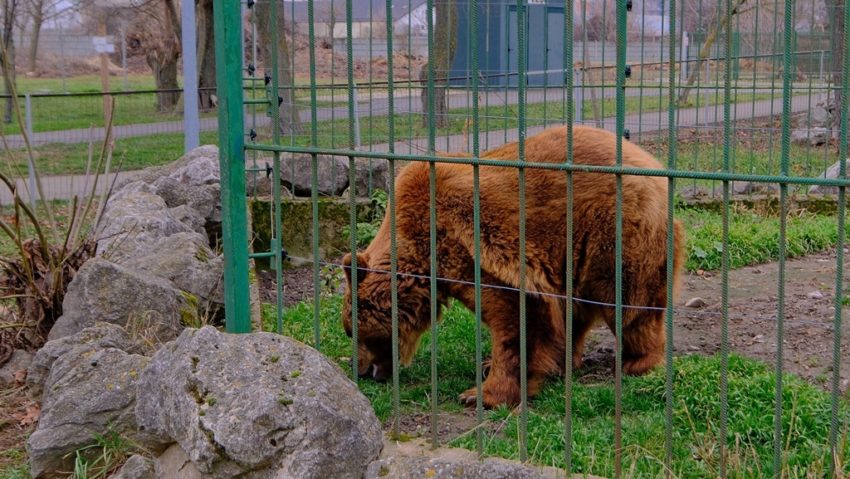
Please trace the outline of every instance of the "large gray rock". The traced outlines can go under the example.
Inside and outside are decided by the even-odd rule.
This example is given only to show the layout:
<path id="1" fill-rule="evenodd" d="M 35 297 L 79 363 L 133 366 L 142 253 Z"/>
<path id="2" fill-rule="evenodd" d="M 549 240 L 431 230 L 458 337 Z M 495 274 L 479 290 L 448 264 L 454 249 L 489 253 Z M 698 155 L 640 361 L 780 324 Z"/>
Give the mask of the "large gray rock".
<path id="1" fill-rule="evenodd" d="M 238 335 L 223 334 L 210 326 L 197 330 L 185 330 L 175 342 L 160 349 L 140 378 L 136 415 L 140 425 L 161 438 L 175 441 L 181 446 L 204 477 L 221 478 L 245 475 L 254 478 L 292 477 L 305 478 L 360 478 L 370 462 L 376 458 L 382 447 L 380 425 L 368 401 L 342 370 L 317 351 L 289 338 L 269 333 Z"/>
<path id="2" fill-rule="evenodd" d="M 14 384 L 17 382 L 17 376 L 20 371 L 27 370 L 33 359 L 33 355 L 27 351 L 18 349 L 13 351 L 11 356 L 5 364 L 0 367 L 0 386 L 4 386 Z"/>
<path id="3" fill-rule="evenodd" d="M 189 205 L 181 205 L 171 209 L 171 215 L 177 220 L 189 227 L 193 231 L 206 236 L 207 232 L 205 228 L 207 222 L 204 216 Z"/>
<path id="4" fill-rule="evenodd" d="M 317 180 L 318 194 L 325 196 L 337 196 L 343 192 L 348 185 L 349 179 L 349 167 L 347 158 L 342 157 L 318 155 L 317 160 Z M 312 159 L 310 155 L 295 154 L 282 156 L 281 167 L 281 180 L 284 185 L 297 196 L 310 196 L 312 189 Z"/>
<path id="5" fill-rule="evenodd" d="M 74 451 L 96 443 L 96 435 L 115 435 L 144 448 L 157 449 L 164 445 L 151 435 L 139 430 L 134 412 L 137 381 L 150 359 L 145 356 L 130 354 L 118 349 L 109 348 L 99 350 L 64 354 L 55 361 L 46 382 L 42 402 L 42 411 L 37 428 L 27 441 L 27 450 L 30 461 L 31 474 L 36 478 L 53 476 L 57 471 L 73 470 Z"/>
<path id="6" fill-rule="evenodd" d="M 796 129 L 791 132 L 791 139 L 793 143 L 804 145 L 819 146 L 827 143 L 832 138 L 832 132 L 830 129 L 823 127 L 812 127 L 814 128 L 802 129 Z"/>
<path id="7" fill-rule="evenodd" d="M 180 233 L 157 240 L 155 244 L 155 252 L 145 255 L 128 258 L 119 264 L 133 270 L 169 280 L 179 289 L 191 294 L 190 303 L 194 301 L 199 314 L 215 314 L 223 305 L 223 258 L 217 255 L 208 247 L 206 238 L 198 233 Z"/>
<path id="8" fill-rule="evenodd" d="M 808 194 L 823 194 L 838 195 L 838 188 L 836 187 L 813 185 L 808 189 Z M 829 167 L 824 173 L 819 176 L 819 178 L 834 179 L 839 178 L 841 164 L 840 160 Z M 845 159 L 845 170 L 848 176 L 850 174 L 850 159 Z"/>
<path id="9" fill-rule="evenodd" d="M 43 386 L 54 363 L 59 357 L 72 352 L 77 355 L 90 351 L 109 348 L 121 350 L 130 353 L 141 353 L 146 349 L 141 342 L 133 340 L 124 328 L 110 323 L 99 322 L 73 335 L 67 336 L 47 342 L 36 354 L 29 366 L 26 381 L 30 394 L 36 398 L 40 398 L 43 390 Z"/>
<path id="10" fill-rule="evenodd" d="M 154 464 L 152 460 L 143 456 L 136 454 L 129 458 L 117 473 L 113 474 L 109 479 L 157 479 L 157 477 L 167 477 L 165 476 L 157 476 L 155 470 Z"/>
<path id="11" fill-rule="evenodd" d="M 84 264 L 69 285 L 63 303 L 63 315 L 56 321 L 47 338 L 51 340 L 74 334 L 99 321 L 107 322 L 123 326 L 130 324 L 134 328 L 144 330 L 146 335 L 160 342 L 168 341 L 177 336 L 182 328 L 181 321 L 187 323 L 198 313 L 184 293 L 174 288 L 168 280 L 144 274 L 100 258 L 93 258 Z"/>
<path id="12" fill-rule="evenodd" d="M 132 177 L 117 184 L 115 190 L 119 192 L 133 182 L 140 182 L 150 184 L 163 176 L 174 176 L 180 178 L 185 178 L 186 183 L 193 182 L 193 184 L 210 184 L 221 181 L 218 164 L 219 150 L 216 145 L 202 145 L 192 150 L 176 161 L 166 165 L 147 168 L 142 170 Z"/>
<path id="13" fill-rule="evenodd" d="M 152 185 L 158 195 L 162 197 L 166 204 L 172 208 L 184 205 L 188 205 L 197 211 L 208 221 L 221 222 L 220 200 L 220 184 L 188 185 L 180 182 L 180 180 L 172 176 L 158 178 Z"/>
<path id="14" fill-rule="evenodd" d="M 388 165 L 388 161 L 383 159 L 373 159 L 359 158 L 355 160 L 356 166 L 356 170 L 355 174 L 356 180 L 356 188 L 355 190 L 357 197 L 368 198 L 370 194 L 370 185 L 372 190 L 376 189 L 389 190 L 390 181 Z"/>
<path id="15" fill-rule="evenodd" d="M 98 241 L 97 255 L 118 261 L 124 258 L 141 255 L 155 250 L 157 240 L 177 233 L 193 231 L 191 227 L 177 219 L 162 198 L 158 195 L 142 191 L 137 191 L 109 201 L 104 211 L 97 234 Z"/>

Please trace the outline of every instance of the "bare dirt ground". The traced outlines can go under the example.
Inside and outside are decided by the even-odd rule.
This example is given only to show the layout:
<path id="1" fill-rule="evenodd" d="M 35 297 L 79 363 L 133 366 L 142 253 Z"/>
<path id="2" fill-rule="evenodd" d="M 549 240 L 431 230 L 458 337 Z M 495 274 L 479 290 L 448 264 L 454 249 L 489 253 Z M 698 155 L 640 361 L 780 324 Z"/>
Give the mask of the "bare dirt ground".
<path id="1" fill-rule="evenodd" d="M 834 336 L 834 301 L 836 256 L 834 251 L 786 261 L 783 369 L 788 372 L 796 374 L 813 383 L 828 389 L 831 385 Z M 729 351 L 774 365 L 777 357 L 778 278 L 779 264 L 775 262 L 729 271 L 728 339 Z M 684 279 L 674 318 L 674 353 L 678 355 L 699 354 L 710 355 L 720 351 L 722 319 L 721 309 L 722 279 L 718 272 L 688 275 Z M 596 330 L 585 359 L 585 367 L 598 372 L 609 371 L 613 360 L 614 337 L 602 326 Z M 840 363 L 841 390 L 846 394 L 850 385 L 850 321 L 847 311 L 843 310 Z M 688 308 L 683 304 L 694 298 L 701 298 L 706 305 L 698 308 Z M 850 255 L 845 254 L 845 271 L 850 263 Z"/>

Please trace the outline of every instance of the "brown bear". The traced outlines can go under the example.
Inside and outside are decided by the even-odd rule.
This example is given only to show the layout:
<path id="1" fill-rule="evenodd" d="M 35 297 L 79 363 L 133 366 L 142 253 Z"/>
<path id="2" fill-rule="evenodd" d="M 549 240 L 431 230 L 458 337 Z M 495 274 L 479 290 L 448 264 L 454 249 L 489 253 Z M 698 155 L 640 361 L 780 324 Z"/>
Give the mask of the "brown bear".
<path id="1" fill-rule="evenodd" d="M 573 213 L 572 258 L 567 258 L 567 174 L 562 171 L 530 168 L 526 170 L 526 300 L 528 396 L 535 396 L 547 375 L 564 372 L 566 307 L 563 297 L 573 296 L 573 367 L 580 367 L 585 339 L 594 324 L 603 320 L 614 332 L 615 304 L 615 227 L 616 175 L 576 171 L 573 175 Z M 482 277 L 482 319 L 491 331 L 492 359 L 483 387 L 483 404 L 488 407 L 520 403 L 519 232 L 519 174 L 515 167 L 481 166 L 480 171 L 480 253 Z M 623 308 L 623 372 L 635 375 L 645 373 L 661 361 L 664 350 L 664 310 L 667 298 L 667 178 L 623 175 L 622 304 L 651 308 Z M 400 364 L 410 365 L 423 332 L 430 328 L 429 163 L 417 162 L 404 167 L 396 179 L 397 307 Z M 441 163 L 436 166 L 437 302 L 441 309 L 453 297 L 474 311 L 474 289 L 473 166 Z M 357 253 L 358 299 L 358 371 L 382 380 L 392 373 L 391 334 L 390 220 L 389 209 L 375 238 L 363 253 Z M 616 136 L 604 130 L 578 126 L 573 127 L 574 163 L 586 165 L 615 165 Z M 567 128 L 555 126 L 525 140 L 525 160 L 536 163 L 566 163 Z M 662 166 L 647 152 L 626 140 L 622 141 L 623 166 L 656 169 Z M 343 306 L 343 325 L 351 337 L 351 254 L 343 259 L 348 280 Z M 684 234 L 678 221 L 674 233 L 674 286 L 678 281 L 683 260 Z M 510 143 L 480 155 L 485 159 L 518 160 L 518 143 Z M 572 260 L 573 291 L 566 292 L 567 261 Z M 466 404 L 475 404 L 476 392 L 474 387 L 459 396 Z"/>

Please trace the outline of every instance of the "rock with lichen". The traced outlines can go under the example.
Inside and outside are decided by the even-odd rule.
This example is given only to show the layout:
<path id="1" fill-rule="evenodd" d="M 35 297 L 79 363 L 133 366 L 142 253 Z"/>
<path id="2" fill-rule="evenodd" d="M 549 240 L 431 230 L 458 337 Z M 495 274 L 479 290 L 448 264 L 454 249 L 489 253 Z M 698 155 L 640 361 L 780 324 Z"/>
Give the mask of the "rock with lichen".
<path id="1" fill-rule="evenodd" d="M 238 335 L 221 333 L 210 326 L 197 330 L 187 329 L 173 342 L 160 349 L 140 378 L 136 415 L 139 425 L 159 438 L 178 443 L 204 477 L 225 478 L 247 475 L 251 477 L 360 478 L 382 449 L 381 427 L 368 401 L 342 370 L 319 352 L 290 338 L 270 333 Z"/>

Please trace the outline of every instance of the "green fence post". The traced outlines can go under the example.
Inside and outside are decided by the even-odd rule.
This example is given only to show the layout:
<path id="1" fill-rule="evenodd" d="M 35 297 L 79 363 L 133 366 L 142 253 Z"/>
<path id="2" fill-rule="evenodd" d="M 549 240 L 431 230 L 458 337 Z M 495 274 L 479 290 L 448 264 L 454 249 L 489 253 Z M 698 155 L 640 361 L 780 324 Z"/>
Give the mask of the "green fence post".
<path id="1" fill-rule="evenodd" d="M 219 122 L 222 228 L 222 243 L 224 255 L 224 294 L 227 331 L 236 333 L 251 332 L 248 279 L 248 250 L 246 192 L 244 177 L 243 153 L 244 147 L 243 126 L 242 57 L 240 35 L 242 31 L 241 18 L 238 1 L 214 0 L 214 22 L 216 61 L 216 76 L 220 101 L 219 110 Z"/>

